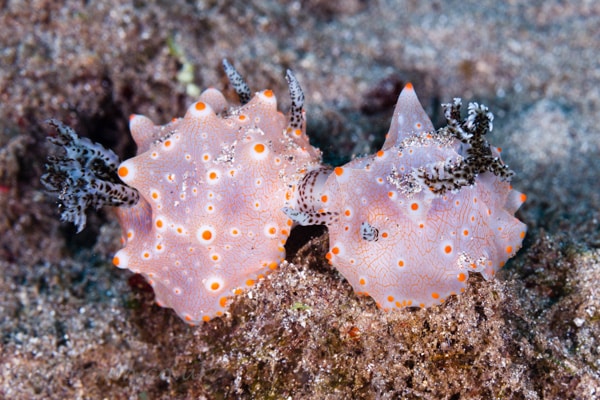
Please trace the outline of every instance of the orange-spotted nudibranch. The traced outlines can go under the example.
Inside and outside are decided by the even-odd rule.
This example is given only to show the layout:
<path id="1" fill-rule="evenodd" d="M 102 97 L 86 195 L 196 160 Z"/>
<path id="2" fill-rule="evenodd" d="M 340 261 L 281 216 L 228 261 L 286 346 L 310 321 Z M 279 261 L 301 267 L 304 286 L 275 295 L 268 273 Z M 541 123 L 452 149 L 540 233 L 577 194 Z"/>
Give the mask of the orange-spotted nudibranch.
<path id="1" fill-rule="evenodd" d="M 449 296 L 464 291 L 469 272 L 479 272 L 488 280 L 521 246 L 527 227 L 513 216 L 526 197 L 512 188 L 509 182 L 513 174 L 502 161 L 498 150 L 489 145 L 484 135 L 492 129 L 493 116 L 484 105 L 469 103 L 467 117 L 462 119 L 460 98 L 444 106 L 447 126 L 435 131 L 409 83 L 400 94 L 385 144 L 376 154 L 356 159 L 343 166 L 331 168 L 320 165 L 320 152 L 311 146 L 305 133 L 304 94 L 291 71 L 286 72 L 292 103 L 287 117 L 278 111 L 274 92 L 267 90 L 252 94 L 247 84 L 231 64 L 224 60 L 225 71 L 242 104 L 232 106 L 217 89 L 207 89 L 182 117 L 160 127 L 141 115 L 132 115 L 129 128 L 138 147 L 137 156 L 120 163 L 115 153 L 76 135 L 73 130 L 52 119 L 58 135 L 50 141 L 65 148 L 65 156 L 51 157 L 41 183 L 60 196 L 62 218 L 75 223 L 79 232 L 85 225 L 85 209 L 114 206 L 122 228 L 124 248 L 114 254 L 114 265 L 142 274 L 154 289 L 158 305 L 173 308 L 187 323 L 194 324 L 225 314 L 231 298 L 277 267 L 285 255 L 284 245 L 294 224 L 327 224 L 331 246 L 326 258 L 345 276 L 358 293 L 372 296 L 383 309 L 438 305 Z"/>
<path id="2" fill-rule="evenodd" d="M 469 272 L 479 272 L 488 280 L 520 248 L 526 231 L 526 226 L 513 216 L 525 199 L 525 195 L 513 190 L 509 182 L 513 173 L 501 161 L 499 151 L 489 146 L 483 135 L 492 128 L 493 115 L 485 107 L 471 102 L 466 120 L 460 118 L 460 98 L 445 106 L 448 126 L 436 131 L 420 104 L 411 84 L 407 84 L 399 97 L 384 147 L 373 155 L 356 159 L 330 173 L 325 169 L 314 171 L 302 180 L 298 205 L 283 210 L 295 221 L 301 224 L 326 224 L 329 232 L 330 249 L 326 257 L 348 280 L 357 293 L 372 296 L 380 307 L 387 309 L 415 306 L 425 307 L 442 303 L 448 296 L 464 292 Z"/>
<path id="3" fill-rule="evenodd" d="M 125 183 L 139 192 L 141 199 L 134 207 L 119 207 L 117 211 L 124 235 L 125 247 L 114 256 L 114 264 L 144 275 L 153 288 L 159 305 L 172 308 L 188 323 L 197 323 L 221 315 L 226 311 L 231 296 L 253 285 L 256 281 L 278 266 L 285 256 L 284 245 L 290 233 L 292 222 L 281 210 L 294 196 L 294 190 L 304 173 L 320 162 L 320 153 L 309 144 L 305 131 L 302 90 L 290 70 L 287 75 L 292 101 L 291 111 L 287 118 L 278 110 L 275 95 L 269 90 L 258 92 L 251 99 L 250 90 L 236 70 L 225 60 L 225 70 L 242 103 L 239 107 L 230 105 L 219 91 L 209 88 L 188 109 L 184 117 L 158 127 L 145 117 L 136 114 L 130 118 L 130 129 L 138 148 L 138 156 L 120 163 L 117 174 Z"/>

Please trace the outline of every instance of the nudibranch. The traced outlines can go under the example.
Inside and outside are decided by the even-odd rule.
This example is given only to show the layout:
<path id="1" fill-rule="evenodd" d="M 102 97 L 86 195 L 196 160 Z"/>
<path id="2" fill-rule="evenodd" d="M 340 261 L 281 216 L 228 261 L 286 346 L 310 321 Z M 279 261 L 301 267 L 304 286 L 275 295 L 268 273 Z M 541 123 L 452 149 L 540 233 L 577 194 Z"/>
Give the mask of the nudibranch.
<path id="1" fill-rule="evenodd" d="M 197 323 L 224 314 L 231 296 L 252 285 L 269 271 L 276 269 L 285 256 L 284 245 L 290 233 L 292 222 L 280 209 L 294 198 L 297 184 L 305 172 L 320 163 L 320 152 L 310 145 L 305 130 L 302 90 L 290 70 L 286 74 L 293 102 L 288 118 L 278 111 L 276 97 L 270 89 L 258 92 L 251 98 L 249 88 L 236 70 L 225 60 L 225 70 L 240 99 L 241 106 L 231 106 L 217 89 L 208 89 L 188 109 L 184 117 L 163 126 L 156 126 L 146 117 L 133 115 L 130 120 L 130 130 L 138 148 L 138 156 L 120 163 L 117 174 L 125 183 L 139 192 L 141 199 L 133 208 L 117 208 L 126 246 L 114 256 L 114 264 L 144 275 L 153 288 L 159 305 L 172 308 L 188 323 Z"/>
<path id="2" fill-rule="evenodd" d="M 466 120 L 460 118 L 460 98 L 444 106 L 449 125 L 437 131 L 421 106 L 411 84 L 407 84 L 399 97 L 383 148 L 373 155 L 358 158 L 332 171 L 326 168 L 311 171 L 301 182 L 298 204 L 283 210 L 298 224 L 326 224 L 329 232 L 330 248 L 326 257 L 350 283 L 357 293 L 372 296 L 382 309 L 410 307 L 426 307 L 442 303 L 447 297 L 464 291 L 469 273 L 478 272 L 489 280 L 521 246 L 527 227 L 513 215 L 525 200 L 525 195 L 513 189 L 509 182 L 513 174 L 501 160 L 499 149 L 491 148 L 483 136 L 492 129 L 493 116 L 484 105 L 470 103 Z"/>
<path id="3" fill-rule="evenodd" d="M 248 85 L 230 63 L 224 60 L 225 71 L 240 100 L 240 105 L 229 104 L 222 93 L 215 89 L 207 89 L 187 110 L 183 118 L 174 119 L 166 125 L 158 126 L 142 115 L 130 116 L 130 130 L 137 147 L 137 155 L 117 165 L 114 153 L 75 135 L 73 131 L 54 121 L 60 135 L 52 141 L 67 148 L 67 157 L 53 160 L 41 182 L 58 193 L 64 207 L 62 218 L 76 223 L 80 231 L 85 224 L 85 207 L 106 205 L 114 206 L 122 229 L 124 247 L 114 255 L 114 265 L 143 275 L 154 289 L 157 304 L 175 310 L 180 317 L 192 325 L 225 313 L 232 296 L 241 292 L 276 268 L 285 257 L 284 247 L 293 223 L 280 209 L 295 202 L 297 184 L 306 172 L 320 165 L 320 152 L 310 145 L 305 132 L 304 96 L 296 77 L 288 70 L 286 75 L 292 102 L 288 117 L 278 111 L 276 96 L 271 90 L 263 90 L 252 95 Z"/>

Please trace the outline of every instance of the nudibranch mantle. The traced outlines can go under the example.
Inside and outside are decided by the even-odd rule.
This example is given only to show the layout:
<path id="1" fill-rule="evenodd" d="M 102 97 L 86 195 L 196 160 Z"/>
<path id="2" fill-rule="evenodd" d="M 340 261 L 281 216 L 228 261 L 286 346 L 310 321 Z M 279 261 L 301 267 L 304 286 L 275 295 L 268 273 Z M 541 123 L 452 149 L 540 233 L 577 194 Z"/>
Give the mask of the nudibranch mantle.
<path id="1" fill-rule="evenodd" d="M 419 102 L 412 85 L 408 84 L 400 95 L 383 148 L 373 155 L 358 158 L 343 166 L 335 168 L 331 174 L 324 170 L 315 178 L 305 177 L 300 189 L 313 195 L 301 197 L 301 204 L 294 209 L 285 209 L 286 213 L 299 224 L 322 223 L 328 226 L 330 247 L 327 258 L 349 281 L 357 293 L 372 296 L 380 307 L 387 309 L 419 306 L 426 307 L 442 303 L 448 296 L 464 292 L 469 272 L 478 272 L 489 280 L 520 247 L 527 227 L 513 215 L 525 200 L 525 195 L 513 190 L 509 182 L 512 172 L 501 162 L 499 150 L 489 146 L 482 136 L 491 129 L 492 116 L 485 107 L 472 103 L 469 107 L 469 118 L 459 123 L 460 100 L 456 98 L 454 104 L 444 105 L 449 126 L 436 131 Z"/>
<path id="2" fill-rule="evenodd" d="M 222 315 L 226 310 L 231 296 L 252 285 L 270 271 L 276 269 L 285 256 L 284 245 L 292 227 L 292 222 L 280 209 L 293 200 L 297 184 L 305 172 L 320 163 L 320 152 L 311 146 L 305 133 L 302 92 L 294 76 L 289 71 L 287 76 L 292 97 L 292 108 L 288 119 L 278 110 L 275 96 L 271 90 L 260 91 L 250 98 L 250 91 L 232 66 L 225 61 L 226 72 L 244 104 L 237 106 L 230 105 L 219 91 L 208 88 L 188 109 L 184 117 L 163 126 L 156 126 L 146 117 L 134 114 L 130 119 L 130 129 L 138 148 L 138 155 L 121 163 L 118 168 L 118 175 L 125 183 L 139 192 L 141 200 L 133 207 L 119 207 L 117 213 L 123 231 L 125 247 L 114 255 L 114 264 L 143 275 L 153 287 L 158 305 L 172 308 L 186 321 L 193 324 Z"/>

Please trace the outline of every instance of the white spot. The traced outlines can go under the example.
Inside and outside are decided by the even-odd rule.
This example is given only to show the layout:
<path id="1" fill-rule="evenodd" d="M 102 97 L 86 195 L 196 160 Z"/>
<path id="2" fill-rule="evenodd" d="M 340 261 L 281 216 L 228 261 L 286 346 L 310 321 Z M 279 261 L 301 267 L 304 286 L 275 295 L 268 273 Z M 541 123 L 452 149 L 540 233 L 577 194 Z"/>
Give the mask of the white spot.
<path id="1" fill-rule="evenodd" d="M 201 244 L 208 245 L 212 243 L 215 239 L 216 237 L 216 233 L 215 229 L 211 226 L 207 225 L 203 225 L 198 228 L 197 233 L 197 235 L 196 233 L 197 238 Z"/>
<path id="2" fill-rule="evenodd" d="M 225 287 L 223 279 L 217 276 L 213 276 L 205 280 L 204 284 L 207 291 L 211 293 L 217 293 L 223 290 L 224 286 Z"/>

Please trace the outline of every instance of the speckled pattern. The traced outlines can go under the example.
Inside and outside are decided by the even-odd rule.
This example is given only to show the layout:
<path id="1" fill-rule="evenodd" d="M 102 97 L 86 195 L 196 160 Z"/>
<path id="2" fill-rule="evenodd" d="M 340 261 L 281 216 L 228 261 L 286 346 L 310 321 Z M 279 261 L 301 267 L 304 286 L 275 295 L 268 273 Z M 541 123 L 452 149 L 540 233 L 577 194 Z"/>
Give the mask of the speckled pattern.
<path id="1" fill-rule="evenodd" d="M 427 307 L 444 302 L 448 296 L 464 292 L 469 272 L 480 272 L 487 279 L 491 279 L 496 273 L 521 247 L 527 227 L 513 215 L 525 200 L 525 195 L 512 189 L 510 183 L 488 171 L 476 177 L 474 184 L 440 194 L 436 193 L 424 183 L 414 181 L 413 176 L 420 169 L 431 169 L 438 164 L 451 163 L 464 157 L 466 145 L 442 132 L 435 132 L 432 124 L 419 102 L 412 85 L 408 84 L 399 97 L 387 137 L 382 149 L 373 155 L 358 158 L 341 167 L 336 167 L 325 183 L 317 179 L 302 182 L 319 194 L 311 196 L 316 220 L 322 214 L 329 231 L 330 250 L 325 257 L 349 280 L 357 293 L 372 296 L 381 308 Z M 498 149 L 491 149 L 493 157 L 500 158 Z"/>
<path id="2" fill-rule="evenodd" d="M 189 107 L 185 116 L 159 128 L 144 116 L 132 115 L 130 122 L 131 131 L 138 147 L 138 156 L 121 163 L 117 171 L 122 180 L 140 192 L 143 200 L 132 208 L 122 207 L 117 209 L 126 245 L 113 258 L 114 265 L 143 274 L 154 289 L 158 305 L 173 308 L 186 322 L 194 324 L 224 314 L 232 295 L 238 294 L 276 268 L 285 258 L 284 246 L 293 224 L 280 209 L 294 198 L 297 184 L 307 170 L 320 161 L 320 153 L 309 144 L 301 121 L 289 120 L 277 109 L 276 97 L 270 89 L 256 93 L 252 100 L 240 107 L 231 107 L 220 92 L 209 88 Z"/>

